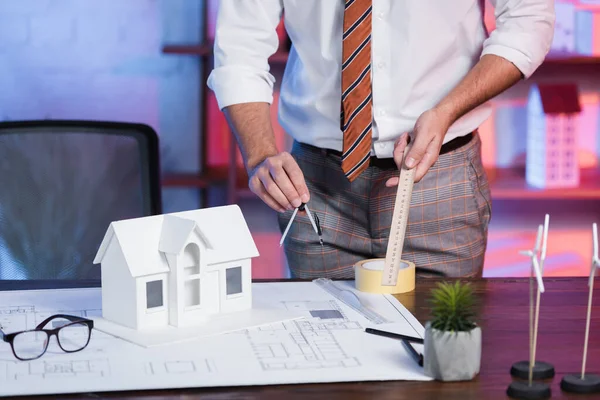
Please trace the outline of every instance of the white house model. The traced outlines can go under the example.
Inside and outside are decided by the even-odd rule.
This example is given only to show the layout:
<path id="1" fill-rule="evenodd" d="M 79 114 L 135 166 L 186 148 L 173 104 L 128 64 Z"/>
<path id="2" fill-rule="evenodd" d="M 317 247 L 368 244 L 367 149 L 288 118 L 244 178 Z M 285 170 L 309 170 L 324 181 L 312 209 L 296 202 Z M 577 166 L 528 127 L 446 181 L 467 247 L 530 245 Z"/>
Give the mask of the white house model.
<path id="1" fill-rule="evenodd" d="M 232 205 L 117 221 L 110 224 L 93 263 L 101 265 L 102 303 L 102 318 L 113 323 L 139 331 L 149 330 L 161 327 L 186 327 L 203 324 L 210 316 L 250 309 L 252 305 L 251 278 L 251 259 L 259 254 L 240 208 Z"/>
<path id="2" fill-rule="evenodd" d="M 540 188 L 566 188 L 578 186 L 580 177 L 578 155 L 578 122 L 581 109 L 576 84 L 539 84 L 530 90 L 527 107 L 527 139 L 526 162 L 526 180 L 529 185 Z"/>

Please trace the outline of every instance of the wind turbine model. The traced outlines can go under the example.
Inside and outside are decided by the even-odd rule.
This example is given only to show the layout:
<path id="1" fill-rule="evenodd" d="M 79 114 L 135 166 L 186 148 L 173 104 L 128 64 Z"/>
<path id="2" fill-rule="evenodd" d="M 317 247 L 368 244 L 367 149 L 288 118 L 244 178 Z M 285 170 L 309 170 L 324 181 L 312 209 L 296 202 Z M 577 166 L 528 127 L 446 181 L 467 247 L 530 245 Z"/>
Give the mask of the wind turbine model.
<path id="1" fill-rule="evenodd" d="M 593 245 L 593 253 L 590 274 L 588 284 L 589 288 L 587 314 L 582 365 L 581 374 L 573 374 L 565 375 L 561 381 L 561 389 L 568 392 L 581 393 L 595 393 L 600 392 L 600 376 L 596 374 L 586 374 L 585 372 L 590 325 L 590 321 L 592 304 L 593 288 L 596 272 L 600 268 L 600 264 L 598 238 L 597 225 L 595 222 L 592 227 Z"/>
<path id="2" fill-rule="evenodd" d="M 538 300 L 535 304 L 535 314 L 539 316 L 539 294 L 545 292 L 542 276 L 542 271 L 538 258 L 542 236 L 546 239 L 549 219 L 546 214 L 545 225 L 539 225 L 538 230 L 535 247 L 533 250 L 519 252 L 530 257 L 532 269 L 530 277 L 530 350 L 529 361 L 521 361 L 513 364 L 510 375 L 525 379 L 527 381 L 513 381 L 509 386 L 507 390 L 507 395 L 513 398 L 524 399 L 545 399 L 551 397 L 551 389 L 548 383 L 534 381 L 534 375 L 537 380 L 540 375 L 543 377 L 550 372 L 552 377 L 554 374 L 554 367 L 547 363 L 535 362 L 535 345 L 537 341 L 537 330 L 534 329 L 534 305 L 533 274 L 537 280 Z M 546 240 L 543 241 L 542 248 L 542 253 L 545 258 Z"/>
<path id="3" fill-rule="evenodd" d="M 534 250 L 522 251 L 520 253 L 529 257 L 532 259 L 532 266 L 530 282 L 530 360 L 517 362 L 511 367 L 511 375 L 521 379 L 531 379 L 536 380 L 552 378 L 555 374 L 555 370 L 553 365 L 547 362 L 536 360 L 537 343 L 540 302 L 541 293 L 543 293 L 543 285 L 542 281 L 543 271 L 547 250 L 547 243 L 549 224 L 549 215 L 546 213 L 544 223 L 538 227 L 538 233 Z M 538 264 L 539 270 L 539 277 L 536 276 L 538 283 L 537 294 L 535 304 L 533 298 L 533 288 L 534 264 L 538 262 L 537 258 L 539 253 L 540 259 Z M 535 317 L 534 314 L 534 306 L 535 308 Z"/>

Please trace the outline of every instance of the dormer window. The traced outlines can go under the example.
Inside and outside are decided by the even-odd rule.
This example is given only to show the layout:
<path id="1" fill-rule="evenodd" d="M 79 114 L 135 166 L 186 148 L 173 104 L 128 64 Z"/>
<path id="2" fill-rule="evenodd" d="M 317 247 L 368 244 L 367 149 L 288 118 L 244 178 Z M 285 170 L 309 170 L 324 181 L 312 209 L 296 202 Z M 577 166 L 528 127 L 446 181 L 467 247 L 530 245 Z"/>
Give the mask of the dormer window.
<path id="1" fill-rule="evenodd" d="M 200 289 L 201 282 L 200 277 L 200 253 L 198 245 L 194 243 L 189 243 L 185 248 L 181 260 L 184 277 L 184 307 L 195 307 L 200 306 L 201 301 L 200 300 L 201 296 Z"/>

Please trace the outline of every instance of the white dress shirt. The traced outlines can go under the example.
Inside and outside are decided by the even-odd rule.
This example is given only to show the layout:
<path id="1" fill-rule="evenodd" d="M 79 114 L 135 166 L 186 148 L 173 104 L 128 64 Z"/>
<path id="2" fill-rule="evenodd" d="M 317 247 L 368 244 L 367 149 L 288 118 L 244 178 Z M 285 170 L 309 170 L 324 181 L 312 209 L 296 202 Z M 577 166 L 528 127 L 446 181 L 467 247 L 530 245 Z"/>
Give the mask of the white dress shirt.
<path id="1" fill-rule="evenodd" d="M 403 132 L 411 131 L 420 114 L 434 106 L 464 77 L 482 55 L 493 54 L 509 60 L 528 78 L 544 60 L 552 42 L 555 16 L 553 0 L 490 0 L 495 9 L 496 27 L 489 36 L 483 22 L 484 0 L 372 0 L 372 70 L 374 138 L 373 153 L 379 157 L 392 157 L 394 140 Z M 342 31 L 344 0 L 220 0 L 216 27 L 214 49 L 215 64 L 208 81 L 221 109 L 234 104 L 253 102 L 272 102 L 275 78 L 270 74 L 268 59 L 278 48 L 277 26 L 283 13 L 286 29 L 293 44 L 281 84 L 279 108 L 279 121 L 283 129 L 296 140 L 323 148 L 342 151 L 342 135 L 340 119 Z M 491 113 L 490 104 L 484 104 L 465 115 L 453 124 L 445 138 L 445 142 L 475 130 Z"/>

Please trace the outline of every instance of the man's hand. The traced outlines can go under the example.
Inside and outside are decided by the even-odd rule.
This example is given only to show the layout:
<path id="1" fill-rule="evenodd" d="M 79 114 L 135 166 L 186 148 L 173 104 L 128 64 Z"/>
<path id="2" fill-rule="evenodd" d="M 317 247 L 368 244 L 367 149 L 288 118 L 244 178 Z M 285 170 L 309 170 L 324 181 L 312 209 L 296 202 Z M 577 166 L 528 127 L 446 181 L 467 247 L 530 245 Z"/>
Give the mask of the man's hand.
<path id="1" fill-rule="evenodd" d="M 275 138 L 271 124 L 270 104 L 262 102 L 263 103 L 246 103 L 238 104 L 227 107 L 223 110 L 230 126 L 236 136 L 248 173 L 250 190 L 274 210 L 281 212 L 297 207 L 309 201 L 309 194 L 303 174 L 294 158 L 288 152 L 279 152 L 275 142 Z"/>
<path id="2" fill-rule="evenodd" d="M 272 155 L 266 158 L 259 164 L 249 170 L 249 189 L 254 193 L 269 206 L 276 211 L 283 212 L 298 207 L 303 203 L 309 202 L 309 192 L 302 172 L 295 160 L 288 152 L 281 152 L 281 153 Z"/>
<path id="3" fill-rule="evenodd" d="M 498 56 L 488 54 L 483 56 L 458 85 L 433 108 L 425 112 L 418 118 L 411 136 L 414 141 L 406 157 L 406 167 L 412 170 L 416 165 L 415 182 L 420 181 L 439 156 L 444 137 L 450 126 L 463 115 L 509 88 L 519 81 L 523 76 L 520 70 L 513 64 L 507 60 Z M 408 136 L 405 132 L 397 141 L 394 151 L 394 160 L 400 169 Z M 398 178 L 392 178 L 386 182 L 386 186 L 394 186 L 398 184 Z"/>
<path id="4" fill-rule="evenodd" d="M 403 161 L 405 161 L 406 167 L 410 169 L 416 167 L 415 176 L 415 182 L 420 181 L 425 174 L 438 158 L 443 139 L 451 123 L 450 116 L 445 114 L 440 110 L 434 108 L 425 112 L 417 119 L 411 139 L 412 144 L 405 160 L 404 155 L 409 136 L 406 132 L 396 141 L 393 156 L 395 163 L 401 170 Z M 394 186 L 398 184 L 398 177 L 389 179 L 386 183 L 387 186 Z"/>

